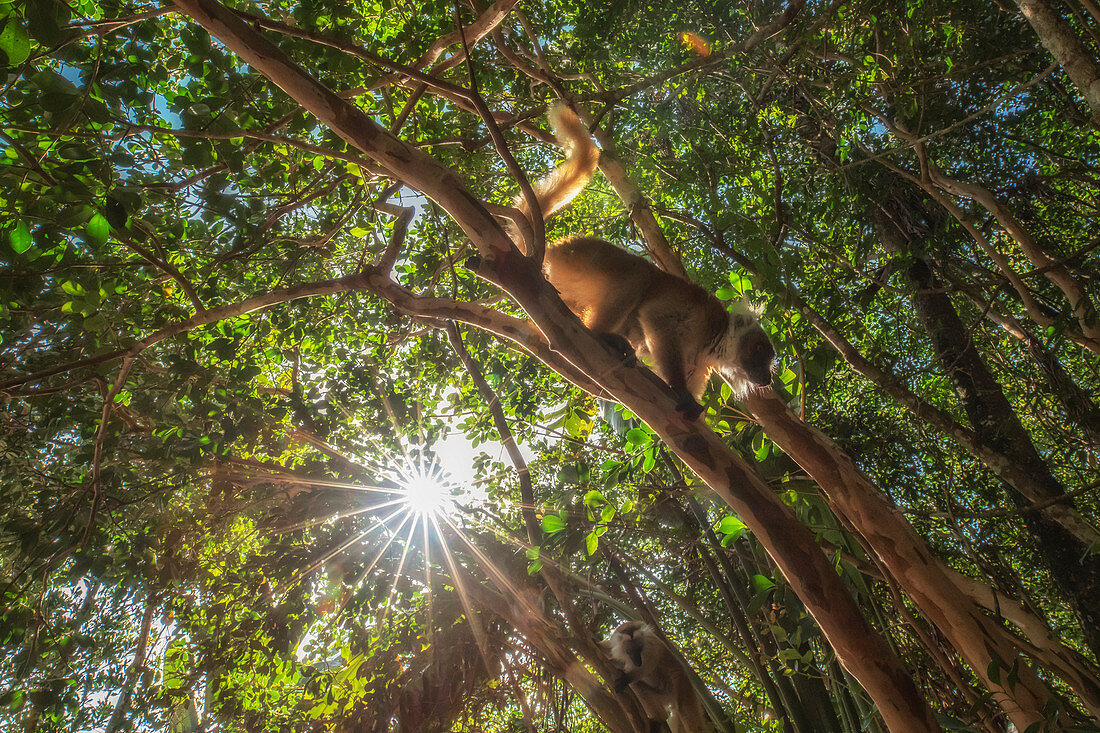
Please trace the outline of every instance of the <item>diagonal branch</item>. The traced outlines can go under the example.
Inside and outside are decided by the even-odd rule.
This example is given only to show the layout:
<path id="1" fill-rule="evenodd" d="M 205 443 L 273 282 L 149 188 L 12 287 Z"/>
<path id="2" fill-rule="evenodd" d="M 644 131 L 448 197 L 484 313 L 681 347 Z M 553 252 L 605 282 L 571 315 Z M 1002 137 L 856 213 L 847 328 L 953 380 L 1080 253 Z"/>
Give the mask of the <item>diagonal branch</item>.
<path id="1" fill-rule="evenodd" d="M 158 257 L 135 242 L 121 230 L 116 229 L 114 233 L 117 239 L 126 247 L 132 250 L 149 263 L 162 270 L 175 281 L 194 306 L 197 314 L 204 312 L 205 308 L 189 280 L 185 278 L 179 270 L 164 259 Z"/>

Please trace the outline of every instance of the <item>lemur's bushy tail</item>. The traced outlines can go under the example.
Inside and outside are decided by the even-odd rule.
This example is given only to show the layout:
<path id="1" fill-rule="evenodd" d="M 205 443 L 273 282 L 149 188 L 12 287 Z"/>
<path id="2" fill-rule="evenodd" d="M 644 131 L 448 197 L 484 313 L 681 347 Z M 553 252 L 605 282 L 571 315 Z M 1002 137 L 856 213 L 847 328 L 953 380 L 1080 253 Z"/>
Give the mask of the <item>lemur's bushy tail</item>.
<path id="1" fill-rule="evenodd" d="M 551 107 L 548 114 L 550 123 L 558 142 L 566 152 L 566 160 L 534 187 L 544 220 L 566 206 L 584 187 L 591 178 L 598 163 L 599 151 L 592 140 L 586 127 L 565 103 L 558 102 Z M 530 216 L 529 208 L 520 196 L 516 205 L 526 216 Z"/>

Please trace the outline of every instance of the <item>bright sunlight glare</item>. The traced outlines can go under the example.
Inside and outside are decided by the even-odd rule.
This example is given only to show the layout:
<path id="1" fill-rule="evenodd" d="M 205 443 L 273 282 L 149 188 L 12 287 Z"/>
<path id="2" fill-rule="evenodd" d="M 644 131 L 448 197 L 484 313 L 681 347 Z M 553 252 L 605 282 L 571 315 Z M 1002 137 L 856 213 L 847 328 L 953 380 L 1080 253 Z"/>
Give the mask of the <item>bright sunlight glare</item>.
<path id="1" fill-rule="evenodd" d="M 400 477 L 399 482 L 403 490 L 403 500 L 410 510 L 420 517 L 438 516 L 449 512 L 453 503 L 451 484 L 438 466 L 428 467 L 413 465 Z"/>

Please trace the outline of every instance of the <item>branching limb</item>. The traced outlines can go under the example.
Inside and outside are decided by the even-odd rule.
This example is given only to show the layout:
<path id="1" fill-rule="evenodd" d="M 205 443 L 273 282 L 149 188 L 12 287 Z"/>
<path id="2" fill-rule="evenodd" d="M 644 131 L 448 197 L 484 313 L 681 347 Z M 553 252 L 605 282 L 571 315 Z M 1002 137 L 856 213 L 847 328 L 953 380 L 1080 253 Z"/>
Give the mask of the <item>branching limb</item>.
<path id="1" fill-rule="evenodd" d="M 456 30 L 436 40 L 414 65 L 418 70 L 430 67 L 436 72 L 452 68 L 462 62 L 462 56 L 454 55 L 437 64 L 435 63 L 446 49 L 451 46 L 461 44 L 473 46 L 499 26 L 505 20 L 519 0 L 497 0 L 480 15 L 476 21 L 465 28 Z"/>
<path id="2" fill-rule="evenodd" d="M 493 390 L 486 380 L 480 366 L 471 356 L 463 343 L 461 332 L 452 320 L 445 327 L 450 344 L 476 386 L 491 415 L 501 441 L 516 471 L 520 485 L 521 509 L 530 544 L 537 547 L 541 542 L 541 528 L 535 513 L 535 498 L 529 469 L 511 430 L 497 394 Z"/>
<path id="3" fill-rule="evenodd" d="M 104 398 L 104 402 L 101 412 L 100 421 L 94 441 L 94 446 L 92 468 L 92 474 L 89 487 L 92 495 L 92 501 L 86 525 L 81 542 L 81 546 L 86 546 L 95 525 L 96 516 L 102 499 L 102 468 L 105 440 L 115 400 L 124 385 L 132 367 L 138 352 L 133 352 L 125 357 L 113 383 Z"/>
<path id="4" fill-rule="evenodd" d="M 272 208 L 267 214 L 259 227 L 260 232 L 265 232 L 275 225 L 279 219 L 319 198 L 328 195 L 340 185 L 351 177 L 350 175 L 342 175 L 334 178 L 324 185 L 302 196 L 297 197 L 279 206 Z M 305 187 L 310 189 L 324 173 L 318 173 L 314 180 Z"/>
<path id="5" fill-rule="evenodd" d="M 373 205 L 375 209 L 395 217 L 396 219 L 390 241 L 386 249 L 373 269 L 387 275 L 392 271 L 400 252 L 407 234 L 408 227 L 415 213 L 414 207 L 400 206 L 384 201 L 393 191 L 393 187 L 389 187 Z"/>
<path id="6" fill-rule="evenodd" d="M 8 393 L 16 387 L 56 375 L 122 358 L 127 359 L 133 358 L 155 344 L 172 337 L 225 319 L 243 316 L 272 306 L 301 298 L 331 294 L 362 288 L 364 275 L 358 273 L 337 279 L 303 284 L 271 291 L 239 302 L 208 309 L 190 318 L 167 325 L 139 340 L 127 349 L 120 349 L 85 359 L 79 360 L 10 380 L 0 385 L 0 393 Z"/>
<path id="7" fill-rule="evenodd" d="M 521 194 L 531 213 L 529 221 L 533 239 L 526 241 L 525 253 L 537 263 L 542 263 L 545 246 L 545 224 L 539 201 L 525 173 L 512 154 L 500 128 L 497 124 L 491 111 L 479 92 L 469 47 L 460 18 L 460 6 L 456 5 L 455 19 L 461 37 L 470 83 L 470 99 L 488 130 L 498 154 L 505 163 L 510 172 L 520 186 Z"/>
<path id="8" fill-rule="evenodd" d="M 1007 259 L 969 219 L 957 205 L 945 196 L 944 192 L 959 197 L 972 199 L 987 209 L 999 223 L 1001 227 L 1021 248 L 1030 261 L 1064 293 L 1082 330 L 1063 329 L 1066 335 L 1080 345 L 1100 355 L 1100 315 L 1081 284 L 1044 252 L 1026 229 L 989 190 L 975 184 L 964 183 L 949 178 L 930 160 L 926 147 L 911 134 L 892 124 L 891 129 L 899 136 L 912 141 L 921 166 L 921 175 L 917 177 L 885 159 L 881 161 L 886 167 L 917 185 L 937 201 L 958 221 L 990 259 L 994 261 L 1019 295 L 1027 313 L 1036 323 L 1045 328 L 1055 325 L 1055 321 L 1035 300 L 1029 288 Z"/>
<path id="9" fill-rule="evenodd" d="M 179 270 L 164 259 L 158 257 L 151 252 L 135 242 L 122 230 L 115 229 L 113 233 L 120 243 L 137 254 L 145 260 L 167 274 L 176 282 L 195 308 L 196 314 L 201 314 L 206 310 L 189 280 L 183 276 Z"/>

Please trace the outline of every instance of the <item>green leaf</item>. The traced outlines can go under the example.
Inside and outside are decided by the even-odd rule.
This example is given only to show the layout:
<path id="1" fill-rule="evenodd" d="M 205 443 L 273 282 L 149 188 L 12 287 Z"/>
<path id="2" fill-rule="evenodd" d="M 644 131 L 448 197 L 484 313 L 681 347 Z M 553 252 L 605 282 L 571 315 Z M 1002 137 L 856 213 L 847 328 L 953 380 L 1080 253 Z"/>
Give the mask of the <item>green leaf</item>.
<path id="1" fill-rule="evenodd" d="M 18 254 L 23 254 L 30 248 L 32 241 L 29 229 L 25 222 L 19 221 L 12 230 L 9 235 L 9 239 L 12 249 Z"/>
<path id="2" fill-rule="evenodd" d="M 17 18 L 11 17 L 0 33 L 0 50 L 7 54 L 7 66 L 19 66 L 28 58 L 30 51 L 30 41 L 28 36 Z"/>
<path id="3" fill-rule="evenodd" d="M 607 504 L 608 500 L 604 494 L 597 490 L 590 490 L 584 495 L 583 502 L 586 506 L 595 507 L 602 505 Z"/>
<path id="4" fill-rule="evenodd" d="M 769 578 L 760 574 L 754 574 L 751 579 L 752 588 L 755 593 L 760 593 L 775 588 L 775 583 Z"/>
<path id="5" fill-rule="evenodd" d="M 1015 689 L 1018 682 L 1019 670 L 1019 658 L 1017 657 L 1013 662 L 1008 674 L 1005 679 L 1005 685 L 1010 691 Z"/>
<path id="6" fill-rule="evenodd" d="M 65 28 L 71 17 L 71 12 L 68 6 L 59 0 L 38 0 L 30 6 L 34 9 L 27 17 L 27 29 L 31 36 L 47 46 L 54 46 L 67 38 L 68 32 Z"/>
<path id="7" fill-rule="evenodd" d="M 731 516 L 725 516 L 719 523 L 718 528 L 718 532 L 724 535 L 732 541 L 740 538 L 747 528 L 747 525 L 737 517 Z"/>
<path id="8" fill-rule="evenodd" d="M 86 232 L 90 240 L 98 244 L 103 244 L 107 241 L 110 231 L 110 226 L 106 217 L 98 213 L 91 218 L 86 226 Z"/>
<path id="9" fill-rule="evenodd" d="M 569 437 L 576 439 L 581 439 L 587 436 L 592 427 L 592 422 L 574 412 L 564 421 L 564 428 Z"/>
<path id="10" fill-rule="evenodd" d="M 569 484 L 574 483 L 578 483 L 580 479 L 580 475 L 578 467 L 574 464 L 569 464 L 562 467 L 558 472 L 557 479 L 559 483 L 564 483 Z"/>
<path id="11" fill-rule="evenodd" d="M 105 208 L 105 217 L 110 226 L 116 229 L 123 229 L 126 225 L 129 216 L 125 204 L 119 199 L 114 196 L 108 196 Z"/>
<path id="12" fill-rule="evenodd" d="M 45 69 L 34 74 L 31 80 L 32 85 L 37 88 L 45 95 L 52 95 L 60 98 L 57 103 L 63 103 L 71 104 L 75 97 L 80 97 L 80 90 L 72 81 L 53 69 Z M 51 105 L 46 103 L 45 99 L 40 98 L 40 102 L 48 109 L 53 109 Z"/>
<path id="13" fill-rule="evenodd" d="M 757 433 L 752 442 L 756 460 L 761 461 L 765 460 L 771 451 L 772 441 L 765 437 L 763 433 Z"/>
<path id="14" fill-rule="evenodd" d="M 1002 667 L 999 658 L 993 657 L 987 666 L 987 676 L 989 680 L 995 684 L 1000 684 L 1001 671 Z"/>
<path id="15" fill-rule="evenodd" d="M 565 525 L 560 516 L 553 514 L 546 514 L 542 520 L 542 529 L 547 534 L 554 534 L 563 530 Z"/>
<path id="16" fill-rule="evenodd" d="M 737 272 L 731 272 L 729 278 L 738 296 L 742 296 L 748 292 L 753 291 L 753 286 L 751 280 L 747 277 Z"/>
<path id="17" fill-rule="evenodd" d="M 586 551 L 589 556 L 593 555 L 598 547 L 598 536 L 593 532 L 591 532 L 586 535 L 585 540 Z"/>
<path id="18" fill-rule="evenodd" d="M 98 332 L 106 328 L 107 322 L 105 318 L 101 313 L 98 313 L 85 319 L 82 325 L 85 330 L 94 332 Z"/>

